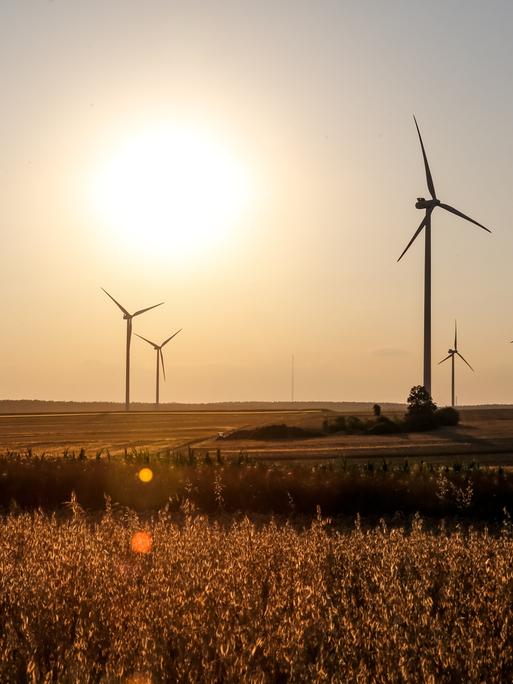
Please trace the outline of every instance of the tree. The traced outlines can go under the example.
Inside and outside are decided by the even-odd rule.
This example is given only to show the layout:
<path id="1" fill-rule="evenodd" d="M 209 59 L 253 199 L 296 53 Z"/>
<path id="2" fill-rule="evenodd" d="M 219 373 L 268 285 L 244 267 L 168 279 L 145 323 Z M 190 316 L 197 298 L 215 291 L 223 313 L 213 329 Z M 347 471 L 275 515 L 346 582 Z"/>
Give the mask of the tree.
<path id="1" fill-rule="evenodd" d="M 436 421 L 435 412 L 437 408 L 424 386 L 413 386 L 407 399 L 408 407 L 404 422 L 405 428 L 409 431 L 422 431 L 434 429 L 438 426 Z"/>
<path id="2" fill-rule="evenodd" d="M 411 388 L 407 401 L 408 407 L 407 411 L 409 416 L 418 415 L 433 415 L 437 408 L 436 404 L 432 400 L 431 395 L 429 394 L 424 386 L 419 385 Z"/>

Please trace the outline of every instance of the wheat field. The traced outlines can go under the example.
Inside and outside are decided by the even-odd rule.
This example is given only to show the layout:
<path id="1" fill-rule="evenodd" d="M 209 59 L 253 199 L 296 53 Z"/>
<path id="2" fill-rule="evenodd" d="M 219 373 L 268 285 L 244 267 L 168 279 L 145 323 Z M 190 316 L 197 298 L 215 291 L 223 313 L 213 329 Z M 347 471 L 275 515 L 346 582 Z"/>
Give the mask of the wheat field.
<path id="1" fill-rule="evenodd" d="M 108 510 L 99 517 L 87 516 L 75 502 L 69 515 L 62 519 L 42 513 L 10 513 L 1 520 L 0 571 L 0 682 L 271 682 L 504 682 L 513 678 L 513 529 L 509 521 L 494 535 L 483 529 L 425 529 L 419 517 L 407 528 L 388 529 L 383 523 L 367 531 L 358 524 L 350 531 L 339 530 L 319 516 L 305 529 L 271 520 L 257 522 L 246 518 L 213 520 L 197 514 L 186 504 L 179 518 L 164 510 L 151 519 L 141 519 L 131 510 Z"/>

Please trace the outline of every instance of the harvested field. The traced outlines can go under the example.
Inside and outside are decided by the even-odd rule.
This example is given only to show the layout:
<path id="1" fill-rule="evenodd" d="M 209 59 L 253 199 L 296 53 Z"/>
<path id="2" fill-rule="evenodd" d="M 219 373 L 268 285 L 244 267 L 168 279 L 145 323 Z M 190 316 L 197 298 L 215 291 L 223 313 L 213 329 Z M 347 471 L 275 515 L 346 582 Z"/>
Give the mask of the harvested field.
<path id="1" fill-rule="evenodd" d="M 227 445 L 221 444 L 223 451 L 234 454 L 243 449 L 255 457 L 270 459 L 302 459 L 307 458 L 317 460 L 340 457 L 362 459 L 396 459 L 413 458 L 441 462 L 473 458 L 482 462 L 496 465 L 513 463 L 513 408 L 501 409 L 466 409 L 461 411 L 461 421 L 459 425 L 421 433 L 404 433 L 389 435 L 334 434 L 312 439 L 288 440 L 285 445 L 283 440 L 266 441 L 232 440 Z M 322 417 L 309 415 L 302 418 L 301 426 L 314 429 L 319 427 Z M 197 445 L 206 448 L 213 448 L 220 445 L 218 440 L 206 440 Z"/>
<path id="2" fill-rule="evenodd" d="M 174 412 L 152 411 L 138 412 L 70 413 L 8 414 L 0 415 L 0 451 L 17 451 L 29 449 L 53 453 L 84 448 L 89 452 L 108 450 L 113 454 L 132 448 L 146 448 L 154 450 L 180 447 L 217 437 L 218 433 L 240 428 L 276 422 L 300 422 L 312 415 L 321 415 L 317 410 L 307 411 L 184 411 Z"/>
<path id="3" fill-rule="evenodd" d="M 480 462 L 498 465 L 513 463 L 513 409 L 463 409 L 460 425 L 428 432 L 387 435 L 360 435 L 332 434 L 320 437 L 282 440 L 219 439 L 217 435 L 235 430 L 282 423 L 310 430 L 319 430 L 325 417 L 337 414 L 319 409 L 260 411 L 204 411 L 76 413 L 10 414 L 0 415 L 0 452 L 30 450 L 56 453 L 84 448 L 90 455 L 102 449 L 115 454 L 131 448 L 153 450 L 175 449 L 189 445 L 202 449 L 220 449 L 229 456 L 244 450 L 254 457 L 268 459 L 320 460 L 336 457 L 375 459 L 422 459 L 436 462 L 474 458 Z"/>

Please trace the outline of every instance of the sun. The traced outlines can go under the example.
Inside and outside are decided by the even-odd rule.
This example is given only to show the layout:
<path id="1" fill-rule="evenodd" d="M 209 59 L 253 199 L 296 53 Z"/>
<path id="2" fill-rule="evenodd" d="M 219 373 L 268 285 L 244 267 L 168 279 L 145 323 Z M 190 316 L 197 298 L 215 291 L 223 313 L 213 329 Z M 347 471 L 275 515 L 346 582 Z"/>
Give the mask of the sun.
<path id="1" fill-rule="evenodd" d="M 116 243 L 125 248 L 135 249 L 139 253 L 182 258 L 193 252 L 205 251 L 226 241 L 230 233 L 241 221 L 250 196 L 250 184 L 247 170 L 226 145 L 219 144 L 213 137 L 200 130 L 186 127 L 165 125 L 152 127 L 134 134 L 111 151 L 94 175 L 92 186 L 92 202 L 94 211 L 102 226 L 114 231 Z"/>

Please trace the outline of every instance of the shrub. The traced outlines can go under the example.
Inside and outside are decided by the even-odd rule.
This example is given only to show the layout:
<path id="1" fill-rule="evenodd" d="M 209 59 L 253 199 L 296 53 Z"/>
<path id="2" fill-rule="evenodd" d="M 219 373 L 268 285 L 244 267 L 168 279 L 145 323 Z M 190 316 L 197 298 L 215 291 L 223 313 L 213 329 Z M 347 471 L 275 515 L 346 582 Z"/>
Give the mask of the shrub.
<path id="1" fill-rule="evenodd" d="M 406 431 L 417 432 L 426 431 L 436 429 L 438 426 L 437 420 L 434 412 L 432 413 L 427 412 L 425 413 L 420 413 L 406 414 L 404 420 L 404 427 Z"/>
<path id="2" fill-rule="evenodd" d="M 323 423 L 323 431 L 328 434 L 346 431 L 346 420 L 345 416 L 338 416 L 332 421 L 326 419 Z"/>
<path id="3" fill-rule="evenodd" d="M 355 416 L 347 416 L 345 423 L 345 429 L 348 434 L 356 434 L 361 433 L 365 431 L 365 425 L 363 421 L 359 417 Z"/>
<path id="4" fill-rule="evenodd" d="M 436 409 L 435 416 L 437 424 L 441 426 L 453 426 L 459 424 L 460 414 L 455 408 L 447 406 Z"/>
<path id="5" fill-rule="evenodd" d="M 370 434 L 393 434 L 397 433 L 401 431 L 401 426 L 396 422 L 384 416 L 380 416 L 375 423 L 370 426 L 366 431 Z"/>

